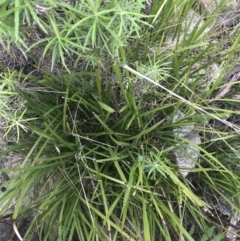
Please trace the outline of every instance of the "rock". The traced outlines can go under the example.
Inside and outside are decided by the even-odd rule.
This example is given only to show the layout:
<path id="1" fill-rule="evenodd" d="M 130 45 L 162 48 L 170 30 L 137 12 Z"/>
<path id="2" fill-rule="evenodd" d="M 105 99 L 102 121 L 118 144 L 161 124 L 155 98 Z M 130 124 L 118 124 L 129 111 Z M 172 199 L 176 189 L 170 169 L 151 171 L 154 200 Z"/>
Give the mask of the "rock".
<path id="1" fill-rule="evenodd" d="M 229 1 L 229 2 L 225 8 L 223 9 L 222 13 L 219 17 L 219 21 L 220 25 L 224 26 L 226 28 L 233 28 L 237 26 L 240 27 L 240 1 L 232 0 L 233 1 Z"/>
<path id="2" fill-rule="evenodd" d="M 202 16 L 198 13 L 192 9 L 190 9 L 182 25 L 182 30 L 179 39 L 176 39 L 176 37 L 173 41 L 173 36 L 174 28 L 173 26 L 172 31 L 169 31 L 169 35 L 167 37 L 166 44 L 167 42 L 167 47 L 170 49 L 174 49 L 177 43 L 178 44 L 182 41 L 186 39 L 186 36 L 191 34 L 195 31 L 196 27 L 198 29 L 202 27 L 205 22 L 204 21 L 203 16 Z M 211 29 L 210 27 L 206 27 L 206 28 L 199 37 L 200 38 L 204 35 L 211 31 Z M 179 19 L 177 18 L 175 22 L 176 26 L 178 23 Z"/>
<path id="3" fill-rule="evenodd" d="M 1 221 L 0 222 L 0 240 L 3 241 L 10 241 L 13 235 L 13 229 L 11 224 L 10 224 L 6 221 L 7 222 Z"/>
<path id="4" fill-rule="evenodd" d="M 179 172 L 185 177 L 187 176 L 190 170 L 190 169 L 195 168 L 197 160 L 198 160 L 200 150 L 194 145 L 200 145 L 201 141 L 200 137 L 198 133 L 195 129 L 194 125 L 188 125 L 190 126 L 186 126 L 175 128 L 173 131 L 176 137 L 176 139 L 180 139 L 178 137 L 184 138 L 194 144 L 192 145 L 187 142 L 178 143 L 179 149 L 174 150 L 174 155 L 176 159 L 176 162 L 179 168 Z M 173 122 L 175 122 L 179 119 L 184 116 L 184 113 L 177 111 L 175 115 L 174 114 Z"/>

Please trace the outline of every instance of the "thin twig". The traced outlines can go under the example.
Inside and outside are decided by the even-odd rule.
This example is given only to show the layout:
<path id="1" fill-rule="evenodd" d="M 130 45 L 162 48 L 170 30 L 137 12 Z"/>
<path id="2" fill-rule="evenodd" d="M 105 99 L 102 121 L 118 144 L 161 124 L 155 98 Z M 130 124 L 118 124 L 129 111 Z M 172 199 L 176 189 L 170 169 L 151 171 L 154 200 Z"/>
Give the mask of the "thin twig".
<path id="1" fill-rule="evenodd" d="M 184 103 L 188 104 L 188 105 L 193 107 L 203 113 L 207 114 L 212 117 L 234 129 L 238 133 L 240 133 L 240 127 L 229 122 L 211 113 L 206 111 L 200 107 L 189 101 L 185 99 L 179 95 L 170 90 L 163 86 L 151 79 L 133 69 L 127 65 L 124 65 L 123 68 L 124 68 L 136 75 L 140 77 L 145 79 L 155 85 L 166 91 L 173 96 L 180 100 Z"/>

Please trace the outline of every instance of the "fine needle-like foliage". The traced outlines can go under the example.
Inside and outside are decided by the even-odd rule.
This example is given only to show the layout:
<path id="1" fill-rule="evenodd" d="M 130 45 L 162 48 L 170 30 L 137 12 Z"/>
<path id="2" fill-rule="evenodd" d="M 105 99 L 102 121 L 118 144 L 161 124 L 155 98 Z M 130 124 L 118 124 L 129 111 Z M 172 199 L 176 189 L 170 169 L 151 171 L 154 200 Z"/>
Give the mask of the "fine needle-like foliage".
<path id="1" fill-rule="evenodd" d="M 234 86 L 228 96 L 216 98 L 218 91 L 224 86 L 223 79 L 239 59 L 235 54 L 239 47 L 240 37 L 234 34 L 223 50 L 223 45 L 209 40 L 218 38 L 213 34 L 216 18 L 227 2 L 222 0 L 211 13 L 201 15 L 197 22 L 193 19 L 197 13 L 195 1 L 180 0 L 172 1 L 147 0 L 121 1 L 88 0 L 80 1 L 2 1 L 0 11 L 2 44 L 6 42 L 13 47 L 14 42 L 23 52 L 27 63 L 23 69 L 12 70 L 3 66 L 0 78 L 0 116 L 6 140 L 13 135 L 16 141 L 8 141 L 7 146 L 0 151 L 0 168 L 4 181 L 1 186 L 0 201 L 1 205 L 0 218 L 10 213 L 19 230 L 23 219 L 28 224 L 22 240 L 94 241 L 181 240 L 221 240 L 229 231 L 219 215 L 215 202 L 220 200 L 232 207 L 232 212 L 239 212 L 239 138 L 240 128 L 228 118 L 239 113 L 238 109 L 230 107 L 240 104 L 238 100 L 232 98 L 238 87 Z M 193 168 L 181 167 L 176 162 L 176 150 L 195 164 Z M 197 143 L 183 135 L 175 134 L 191 126 L 193 130 L 192 135 L 201 138 L 201 144 Z M 21 161 L 15 166 L 4 168 L 4 157 L 20 155 Z M 209 74 L 209 70 L 215 64 L 221 66 L 217 72 Z M 35 31 L 33 40 L 29 29 Z M 188 153 L 189 148 L 198 158 Z M 184 170 L 189 176 L 182 175 Z"/>

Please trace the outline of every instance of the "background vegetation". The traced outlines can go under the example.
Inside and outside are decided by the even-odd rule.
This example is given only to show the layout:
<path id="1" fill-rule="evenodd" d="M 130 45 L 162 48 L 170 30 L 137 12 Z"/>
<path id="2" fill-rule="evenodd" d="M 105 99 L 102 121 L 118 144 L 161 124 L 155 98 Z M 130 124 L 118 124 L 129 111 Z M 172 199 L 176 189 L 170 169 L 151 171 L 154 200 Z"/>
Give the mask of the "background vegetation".
<path id="1" fill-rule="evenodd" d="M 233 97 L 238 91 L 238 82 L 231 83 L 231 91 L 222 97 L 217 97 L 220 90 L 230 84 L 223 81 L 239 60 L 239 45 L 240 37 L 235 29 L 223 33 L 218 24 L 217 18 L 228 1 L 222 1 L 209 13 L 199 2 L 182 0 L 172 1 L 162 0 L 107 1 L 102 0 L 64 1 L 19 1 L 1 1 L 0 17 L 1 21 L 1 82 L 0 117 L 7 146 L 1 150 L 1 170 L 3 178 L 0 197 L 2 205 L 0 217 L 10 213 L 17 226 L 24 219 L 28 229 L 22 234 L 25 240 L 136 240 L 222 240 L 228 231 L 229 217 L 225 220 L 216 205 L 222 202 L 231 207 L 232 213 L 239 212 L 239 126 L 233 120 L 237 120 L 239 100 Z M 188 171 L 188 177 L 183 176 L 174 156 L 176 149 L 196 165 Z M 197 144 L 183 135 L 176 135 L 176 130 L 180 131 L 192 125 L 191 136 L 201 136 L 201 143 Z M 16 155 L 23 157 L 16 165 L 6 169 L 5 157 Z M 185 149 L 191 148 L 197 155 L 196 160 Z M 213 66 L 220 67 L 213 72 Z M 196 21 L 196 15 L 201 17 Z"/>

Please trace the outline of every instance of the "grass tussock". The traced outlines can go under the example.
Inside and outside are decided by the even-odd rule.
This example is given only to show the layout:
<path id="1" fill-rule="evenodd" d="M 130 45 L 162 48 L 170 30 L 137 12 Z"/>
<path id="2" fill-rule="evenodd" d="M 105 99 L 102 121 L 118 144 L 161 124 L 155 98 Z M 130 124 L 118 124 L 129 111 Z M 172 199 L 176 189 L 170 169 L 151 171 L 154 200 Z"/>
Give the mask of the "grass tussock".
<path id="1" fill-rule="evenodd" d="M 0 169 L 3 179 L 0 197 L 1 206 L 0 217 L 10 213 L 13 220 L 27 219 L 27 230 L 23 235 L 26 240 L 75 240 L 143 240 L 147 241 L 158 240 L 222 240 L 228 233 L 229 223 L 222 216 L 220 209 L 226 204 L 231 213 L 239 213 L 239 127 L 238 122 L 239 100 L 232 97 L 238 93 L 238 81 L 232 82 L 227 94 L 218 94 L 227 85 L 226 78 L 239 59 L 239 36 L 233 31 L 230 38 L 225 38 L 224 44 L 213 32 L 217 30 L 216 18 L 227 3 L 223 0 L 210 12 L 199 15 L 195 1 L 149 1 L 140 0 L 130 1 L 87 1 L 46 1 L 40 4 L 35 1 L 5 1 L 1 5 L 1 52 L 7 51 L 8 47 L 22 53 L 21 63 L 12 54 L 2 60 L 0 83 L 0 118 L 6 146 L 0 151 Z M 21 155 L 22 159 L 14 168 L 5 169 L 7 155 Z M 177 153 L 182 155 L 192 167 L 180 162 Z"/>

